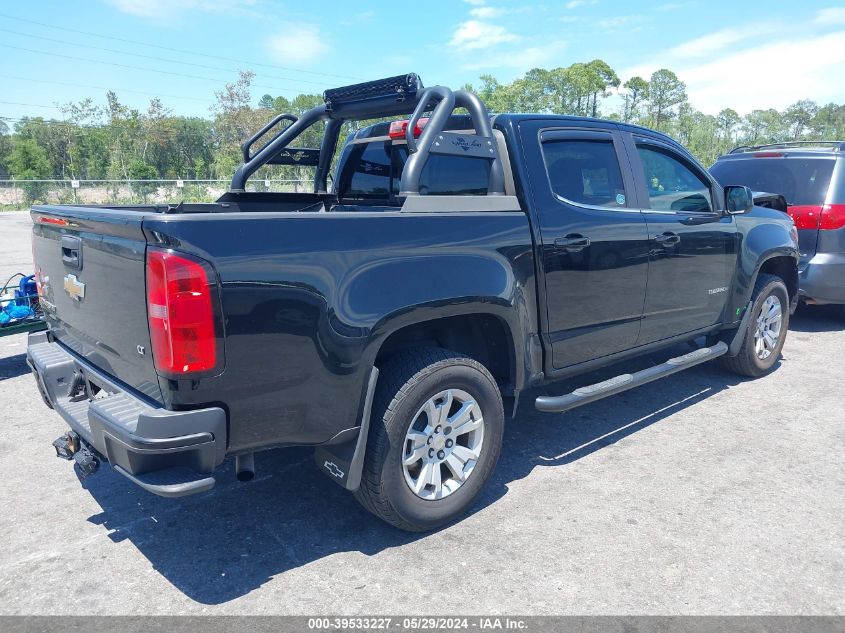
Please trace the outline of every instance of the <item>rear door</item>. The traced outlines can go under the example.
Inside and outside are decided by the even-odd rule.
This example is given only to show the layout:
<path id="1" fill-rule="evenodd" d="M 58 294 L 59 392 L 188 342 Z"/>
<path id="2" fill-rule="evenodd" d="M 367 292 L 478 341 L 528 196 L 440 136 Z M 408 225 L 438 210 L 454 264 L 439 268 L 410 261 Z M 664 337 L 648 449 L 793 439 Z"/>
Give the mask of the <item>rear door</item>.
<path id="1" fill-rule="evenodd" d="M 714 164 L 710 171 L 722 186 L 733 185 L 745 185 L 756 191 L 783 194 L 788 204 L 788 211 L 798 229 L 800 258 L 802 267 L 815 255 L 819 236 L 819 223 L 822 207 L 826 200 L 836 159 L 830 155 L 813 156 L 807 152 L 788 152 L 773 150 L 726 156 Z"/>
<path id="2" fill-rule="evenodd" d="M 707 327 L 719 322 L 727 299 L 735 270 L 737 254 L 737 231 L 734 217 L 723 213 L 713 183 L 704 170 L 683 154 L 657 139 L 647 136 L 627 135 L 628 146 L 634 165 L 634 176 L 638 183 L 639 202 L 648 227 L 649 241 L 649 262 L 648 285 L 638 345 L 646 344 Z"/>
<path id="3" fill-rule="evenodd" d="M 99 368 L 154 399 L 159 400 L 161 395 L 151 353 L 146 304 L 145 273 L 146 240 L 142 231 L 142 213 L 133 210 L 74 207 L 36 207 L 33 211 L 33 253 L 36 270 L 40 272 L 42 305 L 53 336 L 63 344 Z"/>
<path id="4" fill-rule="evenodd" d="M 648 262 L 647 251 L 648 232 L 643 216 L 632 203 L 633 187 L 629 165 L 617 130 L 583 121 L 571 127 L 551 126 L 549 121 L 527 121 L 520 124 L 540 237 L 540 259 L 545 282 L 545 335 L 552 351 L 552 369 L 562 368 L 632 348 L 638 336 L 646 287 Z"/>

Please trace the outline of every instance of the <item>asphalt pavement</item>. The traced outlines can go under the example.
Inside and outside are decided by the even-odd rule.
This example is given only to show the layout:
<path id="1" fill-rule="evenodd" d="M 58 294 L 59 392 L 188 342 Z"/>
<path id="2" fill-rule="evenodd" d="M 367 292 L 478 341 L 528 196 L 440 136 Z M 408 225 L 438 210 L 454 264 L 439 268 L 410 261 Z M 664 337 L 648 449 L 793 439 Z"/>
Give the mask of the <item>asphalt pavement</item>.
<path id="1" fill-rule="evenodd" d="M 51 442 L 67 428 L 42 402 L 25 362 L 25 335 L 0 338 L 0 614 L 793 614 L 845 614 L 845 320 L 826 308 L 803 308 L 793 318 L 782 359 L 771 374 L 755 381 L 732 376 L 711 363 L 565 414 L 541 414 L 532 409 L 534 392 L 525 395 L 515 420 L 509 420 L 501 458 L 490 485 L 466 519 L 432 534 L 405 534 L 378 521 L 314 467 L 309 450 L 288 449 L 256 454 L 257 477 L 251 483 L 237 483 L 229 460 L 212 492 L 172 501 L 147 494 L 107 467 L 81 483 L 70 464 L 56 459 Z M 0 212 L 0 277 L 31 270 L 28 214 Z M 545 390 L 552 394 L 664 359 L 665 353 Z"/>

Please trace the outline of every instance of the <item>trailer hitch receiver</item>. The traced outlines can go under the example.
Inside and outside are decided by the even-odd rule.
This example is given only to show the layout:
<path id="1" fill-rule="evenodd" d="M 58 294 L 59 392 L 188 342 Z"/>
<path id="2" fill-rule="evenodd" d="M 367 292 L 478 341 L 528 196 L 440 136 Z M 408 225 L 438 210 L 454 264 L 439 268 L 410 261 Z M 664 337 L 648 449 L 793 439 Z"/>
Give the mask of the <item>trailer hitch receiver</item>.
<path id="1" fill-rule="evenodd" d="M 70 431 L 54 440 L 52 444 L 56 451 L 56 456 L 62 459 L 69 460 L 74 459 L 74 454 L 78 452 L 80 448 L 79 436 L 74 431 Z"/>
<path id="2" fill-rule="evenodd" d="M 86 447 L 82 447 L 80 450 L 73 454 L 73 460 L 82 480 L 94 474 L 99 469 L 100 461 L 96 454 Z"/>

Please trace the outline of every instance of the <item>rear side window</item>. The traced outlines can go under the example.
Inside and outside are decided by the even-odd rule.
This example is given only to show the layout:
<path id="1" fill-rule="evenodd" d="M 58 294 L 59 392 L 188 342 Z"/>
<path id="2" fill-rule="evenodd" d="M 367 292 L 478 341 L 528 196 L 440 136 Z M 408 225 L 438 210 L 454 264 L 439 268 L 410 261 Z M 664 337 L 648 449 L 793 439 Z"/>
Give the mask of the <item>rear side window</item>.
<path id="1" fill-rule="evenodd" d="M 490 166 L 491 162 L 487 159 L 446 155 L 439 155 L 431 154 L 421 174 L 420 181 L 420 195 L 486 195 L 488 187 Z M 395 145 L 395 151 L 397 155 L 398 178 L 408 156 L 407 145 Z"/>
<path id="2" fill-rule="evenodd" d="M 651 209 L 684 212 L 712 212 L 710 183 L 705 181 L 680 160 L 669 153 L 644 145 L 636 145 L 644 173 Z"/>
<path id="3" fill-rule="evenodd" d="M 394 191 L 398 193 L 398 182 L 394 184 L 393 174 L 394 170 L 391 163 L 392 157 L 392 143 L 387 140 L 349 145 L 344 152 L 345 156 L 341 158 L 342 171 L 338 176 L 337 191 L 342 198 L 383 199 L 388 199 Z"/>
<path id="4" fill-rule="evenodd" d="M 835 162 L 833 158 L 787 158 L 783 157 L 761 158 L 750 157 L 741 159 L 728 159 L 719 161 L 709 170 L 722 186 L 735 185 L 746 185 L 754 191 L 782 194 L 790 205 L 822 205 L 827 197 L 828 189 Z"/>
<path id="5" fill-rule="evenodd" d="M 336 189 L 340 199 L 355 199 L 394 200 L 399 193 L 402 171 L 408 156 L 407 145 L 384 140 L 348 145 L 341 160 L 342 170 L 338 176 Z M 482 158 L 431 154 L 420 176 L 420 195 L 486 195 L 489 179 L 490 161 Z"/>
<path id="6" fill-rule="evenodd" d="M 593 206 L 614 207 L 625 206 L 626 201 L 621 171 L 612 141 L 563 139 L 543 142 L 542 146 L 551 189 L 557 196 L 575 203 Z"/>

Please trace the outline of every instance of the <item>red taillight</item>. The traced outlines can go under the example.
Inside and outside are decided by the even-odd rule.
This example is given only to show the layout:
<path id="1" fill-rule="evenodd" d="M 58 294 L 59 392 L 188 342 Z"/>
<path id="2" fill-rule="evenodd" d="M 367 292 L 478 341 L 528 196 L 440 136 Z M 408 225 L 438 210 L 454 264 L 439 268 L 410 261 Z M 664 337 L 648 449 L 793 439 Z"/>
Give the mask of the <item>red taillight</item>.
<path id="1" fill-rule="evenodd" d="M 146 264 L 147 303 L 152 352 L 155 366 L 158 372 L 169 377 L 179 377 L 187 374 L 212 370 L 217 366 L 218 357 L 213 298 L 214 286 L 205 266 L 193 259 L 164 250 L 148 249 Z"/>
<path id="2" fill-rule="evenodd" d="M 398 120 L 391 122 L 388 135 L 390 139 L 405 139 L 409 120 Z M 420 118 L 414 129 L 414 138 L 419 137 L 423 129 L 430 119 L 427 118 Z"/>
<path id="3" fill-rule="evenodd" d="M 794 222 L 797 229 L 815 229 L 819 228 L 819 220 L 822 209 L 821 205 L 790 205 L 787 210 Z"/>
<path id="4" fill-rule="evenodd" d="M 755 158 L 766 158 L 783 157 L 784 154 L 780 152 L 756 152 L 751 155 Z"/>
<path id="5" fill-rule="evenodd" d="M 52 217 L 46 216 L 39 216 L 39 222 L 45 224 L 50 224 L 62 226 L 66 226 L 69 224 L 68 220 L 61 218 Z"/>
<path id="6" fill-rule="evenodd" d="M 845 204 L 825 204 L 821 210 L 819 225 L 819 229 L 824 230 L 835 230 L 845 227 Z"/>

